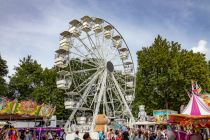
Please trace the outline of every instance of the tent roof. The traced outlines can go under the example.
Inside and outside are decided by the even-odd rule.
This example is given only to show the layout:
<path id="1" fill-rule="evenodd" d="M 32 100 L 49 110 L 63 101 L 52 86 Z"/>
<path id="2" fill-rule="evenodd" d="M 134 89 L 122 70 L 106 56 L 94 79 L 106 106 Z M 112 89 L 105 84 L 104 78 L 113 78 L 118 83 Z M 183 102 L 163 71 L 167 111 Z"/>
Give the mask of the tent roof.
<path id="1" fill-rule="evenodd" d="M 210 109 L 203 100 L 204 99 L 202 99 L 198 96 L 196 94 L 192 94 L 191 98 L 187 106 L 183 111 L 181 114 L 184 114 L 194 116 L 209 115 L 210 115 Z"/>

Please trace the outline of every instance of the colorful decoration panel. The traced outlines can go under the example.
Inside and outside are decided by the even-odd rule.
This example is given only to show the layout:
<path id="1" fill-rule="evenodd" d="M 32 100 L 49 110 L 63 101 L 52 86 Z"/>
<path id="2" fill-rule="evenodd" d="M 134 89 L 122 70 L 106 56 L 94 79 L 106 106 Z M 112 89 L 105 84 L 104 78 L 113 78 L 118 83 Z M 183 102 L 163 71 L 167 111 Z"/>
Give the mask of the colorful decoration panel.
<path id="1" fill-rule="evenodd" d="M 37 103 L 29 100 L 30 101 L 22 101 L 17 104 L 16 105 L 15 109 L 16 108 L 14 113 L 16 114 L 23 115 L 33 115 L 37 116 L 39 112 L 41 106 L 37 105 Z"/>
<path id="2" fill-rule="evenodd" d="M 40 105 L 35 102 L 30 100 L 22 101 L 18 102 L 17 100 L 10 100 L 4 97 L 0 97 L 0 115 L 5 115 L 10 114 L 8 115 L 31 116 L 38 117 L 49 118 L 53 115 L 55 111 L 55 107 L 51 106 L 52 105 L 42 104 Z"/>
<path id="3" fill-rule="evenodd" d="M 170 110 L 164 109 L 166 110 L 154 110 L 153 112 L 153 116 L 154 116 L 156 121 L 159 122 L 167 122 L 167 121 L 169 117 L 168 115 L 171 114 L 177 114 L 177 111 Z"/>
<path id="4" fill-rule="evenodd" d="M 16 101 L 11 101 L 6 98 L 2 97 L 0 97 L 0 114 L 8 114 L 12 113 L 13 109 L 14 104 L 15 106 Z"/>

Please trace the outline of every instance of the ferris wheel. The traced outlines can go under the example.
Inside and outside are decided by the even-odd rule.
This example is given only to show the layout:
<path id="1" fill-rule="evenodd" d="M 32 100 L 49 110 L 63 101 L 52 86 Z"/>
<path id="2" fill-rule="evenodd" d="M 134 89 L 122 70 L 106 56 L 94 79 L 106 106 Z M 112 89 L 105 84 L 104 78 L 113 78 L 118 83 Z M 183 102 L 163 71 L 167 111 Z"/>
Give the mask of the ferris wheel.
<path id="1" fill-rule="evenodd" d="M 58 74 L 56 83 L 58 88 L 64 90 L 67 97 L 65 100 L 65 108 L 71 110 L 71 114 L 68 121 L 66 123 L 65 128 L 74 128 L 70 125 L 79 125 L 83 126 L 87 125 L 86 130 L 93 130 L 95 125 L 95 121 L 97 114 L 105 114 L 109 118 L 128 118 L 133 119 L 130 106 L 135 96 L 135 78 L 134 65 L 131 54 L 127 45 L 122 36 L 115 27 L 105 20 L 98 18 L 85 16 L 78 20 L 72 20 L 68 29 L 60 34 L 60 44 L 55 56 L 55 65 L 58 70 Z"/>

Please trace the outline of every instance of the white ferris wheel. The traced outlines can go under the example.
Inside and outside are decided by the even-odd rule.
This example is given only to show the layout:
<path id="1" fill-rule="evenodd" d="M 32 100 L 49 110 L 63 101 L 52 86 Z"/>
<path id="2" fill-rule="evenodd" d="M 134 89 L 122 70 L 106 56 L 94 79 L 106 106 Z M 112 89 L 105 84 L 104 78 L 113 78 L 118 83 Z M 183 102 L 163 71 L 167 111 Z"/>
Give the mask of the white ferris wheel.
<path id="1" fill-rule="evenodd" d="M 96 114 L 105 114 L 109 118 L 115 119 L 126 118 L 133 119 L 130 107 L 135 95 L 135 78 L 134 65 L 131 54 L 127 45 L 122 36 L 115 27 L 105 20 L 98 18 L 85 16 L 78 20 L 72 20 L 68 29 L 60 34 L 60 45 L 58 50 L 56 50 L 55 61 L 55 65 L 58 70 L 58 74 L 56 83 L 58 88 L 64 90 L 67 97 L 65 100 L 65 108 L 71 110 L 71 114 L 68 121 L 66 123 L 65 128 L 75 128 L 71 126 L 82 126 L 89 131 L 94 130 Z"/>

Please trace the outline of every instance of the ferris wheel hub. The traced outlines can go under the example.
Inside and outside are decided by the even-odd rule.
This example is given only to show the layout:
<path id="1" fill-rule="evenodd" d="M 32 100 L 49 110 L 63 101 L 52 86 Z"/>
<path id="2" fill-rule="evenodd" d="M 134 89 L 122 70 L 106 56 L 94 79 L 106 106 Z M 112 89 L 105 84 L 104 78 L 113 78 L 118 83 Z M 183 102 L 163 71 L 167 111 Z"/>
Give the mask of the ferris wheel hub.
<path id="1" fill-rule="evenodd" d="M 108 61 L 107 64 L 107 68 L 109 72 L 113 72 L 114 70 L 114 66 L 112 62 L 110 61 Z"/>

